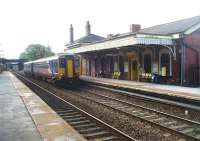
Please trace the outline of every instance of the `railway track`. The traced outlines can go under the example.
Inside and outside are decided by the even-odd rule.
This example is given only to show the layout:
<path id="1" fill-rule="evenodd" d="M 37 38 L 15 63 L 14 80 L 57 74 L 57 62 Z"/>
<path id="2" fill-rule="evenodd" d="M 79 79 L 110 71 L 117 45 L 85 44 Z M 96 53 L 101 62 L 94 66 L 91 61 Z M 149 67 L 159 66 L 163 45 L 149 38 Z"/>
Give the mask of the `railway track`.
<path id="1" fill-rule="evenodd" d="M 105 86 L 103 86 L 95 84 L 90 84 L 90 83 L 86 86 L 89 86 L 91 88 L 93 87 L 95 89 L 100 89 L 105 90 L 105 91 L 114 93 L 121 94 L 131 97 L 135 97 L 133 98 L 149 101 L 159 103 L 163 103 L 167 105 L 174 106 L 181 108 L 188 109 L 188 110 L 192 110 L 200 112 L 200 108 L 199 108 L 200 106 L 197 106 L 199 105 L 199 101 L 198 104 L 194 103 L 196 102 L 195 100 L 193 104 L 193 101 L 189 101 L 192 103 L 184 102 L 187 101 L 183 99 L 179 100 L 174 99 L 172 100 L 168 98 L 169 96 L 166 95 L 166 97 L 156 97 L 154 94 L 154 96 L 150 94 L 137 93 L 131 92 L 125 90 L 115 89 L 117 88 L 112 88 Z"/>
<path id="2" fill-rule="evenodd" d="M 144 121 L 148 123 L 153 126 L 155 126 L 163 130 L 165 130 L 171 133 L 171 134 L 175 134 L 188 140 L 200 140 L 200 123 L 190 120 L 186 119 L 176 116 L 145 107 L 131 103 L 122 100 L 107 96 L 103 95 L 101 95 L 98 93 L 87 89 L 83 89 L 80 91 L 81 93 L 79 96 L 88 100 L 92 101 L 112 109 L 117 110 L 117 111 L 129 116 L 132 116 L 144 122 Z"/>
<path id="3" fill-rule="evenodd" d="M 148 108 L 143 107 L 139 105 L 129 103 L 121 100 L 106 96 L 102 96 L 97 92 L 95 92 L 90 89 L 83 89 L 80 91 L 75 91 L 65 90 L 61 89 L 63 90 L 56 90 L 56 93 L 64 93 L 61 91 L 66 91 L 66 93 L 71 93 L 69 94 L 75 95 L 82 98 L 82 99 L 86 99 L 89 103 L 93 102 L 94 103 L 99 104 L 109 109 L 111 109 L 120 113 L 128 116 L 131 118 L 133 117 L 138 119 L 142 122 L 147 123 L 153 127 L 157 127 L 156 128 L 169 133 L 167 136 L 171 134 L 176 136 L 180 139 L 187 140 L 200 140 L 200 132 L 199 128 L 200 126 L 198 122 L 191 121 L 187 119 L 185 119 L 168 114 L 161 112 Z M 62 113 L 63 114 L 65 112 L 62 107 L 61 109 L 57 108 L 59 114 L 60 112 L 63 117 Z M 82 119 L 86 119 L 85 118 L 81 116 L 74 120 Z M 77 122 L 83 124 L 84 124 L 84 122 L 88 124 L 89 123 L 84 121 L 82 122 Z M 73 119 L 69 119 L 69 122 L 73 122 Z M 75 114 L 76 115 L 72 115 L 72 117 L 80 116 Z M 97 128 L 91 128 L 93 129 L 88 129 L 90 130 L 94 130 Z M 54 91 L 53 88 L 51 91 L 55 92 Z M 84 132 L 82 129 L 80 132 Z M 69 117 L 71 116 L 70 114 Z"/>
<path id="4" fill-rule="evenodd" d="M 105 95 L 109 96 L 126 101 L 132 103 L 146 107 L 147 107 L 166 113 L 184 118 L 195 121 L 200 123 L 200 106 L 196 106 L 191 104 L 184 103 L 184 101 L 180 102 L 170 100 L 166 99 L 156 98 L 154 97 L 141 95 L 136 93 L 128 92 L 120 90 L 110 88 L 102 86 L 92 85 L 88 85 L 84 88 L 89 89 L 95 92 L 101 93 L 101 95 Z"/>
<path id="5" fill-rule="evenodd" d="M 21 74 L 13 73 L 22 81 L 34 91 L 53 109 L 66 121 L 73 127 L 88 140 L 95 141 L 135 141 L 137 140 L 133 138 L 124 133 L 108 124 L 101 120 L 93 116 L 87 112 L 79 108 L 53 93 L 46 89 L 20 75 Z"/>

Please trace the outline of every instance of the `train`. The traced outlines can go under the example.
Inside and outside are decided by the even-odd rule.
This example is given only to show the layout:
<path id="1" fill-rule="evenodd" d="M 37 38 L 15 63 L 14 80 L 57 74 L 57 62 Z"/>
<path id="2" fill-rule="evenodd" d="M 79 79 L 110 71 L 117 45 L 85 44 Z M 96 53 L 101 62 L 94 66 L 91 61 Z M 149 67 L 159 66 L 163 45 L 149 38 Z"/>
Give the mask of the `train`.
<path id="1" fill-rule="evenodd" d="M 35 61 L 31 61 L 24 63 L 24 74 L 27 75 L 38 78 L 40 78 L 49 82 L 57 83 L 58 82 L 63 82 L 75 83 L 79 79 L 80 71 L 80 58 L 78 55 L 72 54 L 68 54 L 64 53 L 66 54 L 59 54 L 49 57 L 36 60 Z"/>

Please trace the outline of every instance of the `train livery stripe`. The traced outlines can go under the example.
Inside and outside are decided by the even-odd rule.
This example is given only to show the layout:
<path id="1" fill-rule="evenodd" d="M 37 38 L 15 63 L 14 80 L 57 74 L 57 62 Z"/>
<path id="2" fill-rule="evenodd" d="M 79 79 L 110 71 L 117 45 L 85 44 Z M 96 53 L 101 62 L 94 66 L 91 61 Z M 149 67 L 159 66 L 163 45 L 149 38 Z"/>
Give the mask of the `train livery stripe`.
<path id="1" fill-rule="evenodd" d="M 73 63 L 71 59 L 68 59 L 67 62 L 67 73 L 69 78 L 72 78 L 73 76 Z"/>

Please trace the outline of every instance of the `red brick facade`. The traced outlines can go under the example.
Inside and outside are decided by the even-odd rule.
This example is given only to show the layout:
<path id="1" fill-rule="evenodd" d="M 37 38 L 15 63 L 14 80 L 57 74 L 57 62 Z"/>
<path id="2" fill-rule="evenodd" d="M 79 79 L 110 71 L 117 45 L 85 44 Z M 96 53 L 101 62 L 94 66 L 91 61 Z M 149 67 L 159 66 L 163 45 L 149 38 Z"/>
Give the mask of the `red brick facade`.
<path id="1" fill-rule="evenodd" d="M 184 42 L 186 45 L 186 59 L 185 63 L 186 67 L 186 79 L 187 81 L 191 80 L 192 75 L 191 73 L 192 69 L 195 69 L 190 67 L 192 66 L 196 66 L 198 67 L 198 71 L 199 75 L 198 74 L 199 79 L 197 80 L 200 80 L 200 69 L 199 71 L 200 63 L 200 30 L 197 31 L 191 34 L 186 36 L 184 40 Z M 195 77 L 194 75 L 193 77 Z"/>

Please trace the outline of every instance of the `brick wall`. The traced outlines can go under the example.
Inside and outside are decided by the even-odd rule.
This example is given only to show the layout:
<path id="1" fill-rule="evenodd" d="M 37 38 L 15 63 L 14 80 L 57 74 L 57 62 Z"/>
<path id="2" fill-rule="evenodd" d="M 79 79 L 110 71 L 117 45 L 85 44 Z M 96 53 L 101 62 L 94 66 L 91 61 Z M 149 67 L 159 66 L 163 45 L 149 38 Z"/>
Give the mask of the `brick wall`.
<path id="1" fill-rule="evenodd" d="M 191 34 L 186 36 L 184 40 L 184 42 L 190 49 L 191 47 L 191 50 L 187 49 L 186 52 L 187 52 L 186 54 L 187 58 L 186 56 L 186 62 L 189 63 L 189 61 L 193 61 L 194 62 L 200 66 L 200 28 L 199 30 L 194 32 Z M 199 81 L 200 79 L 200 69 L 199 71 Z"/>

